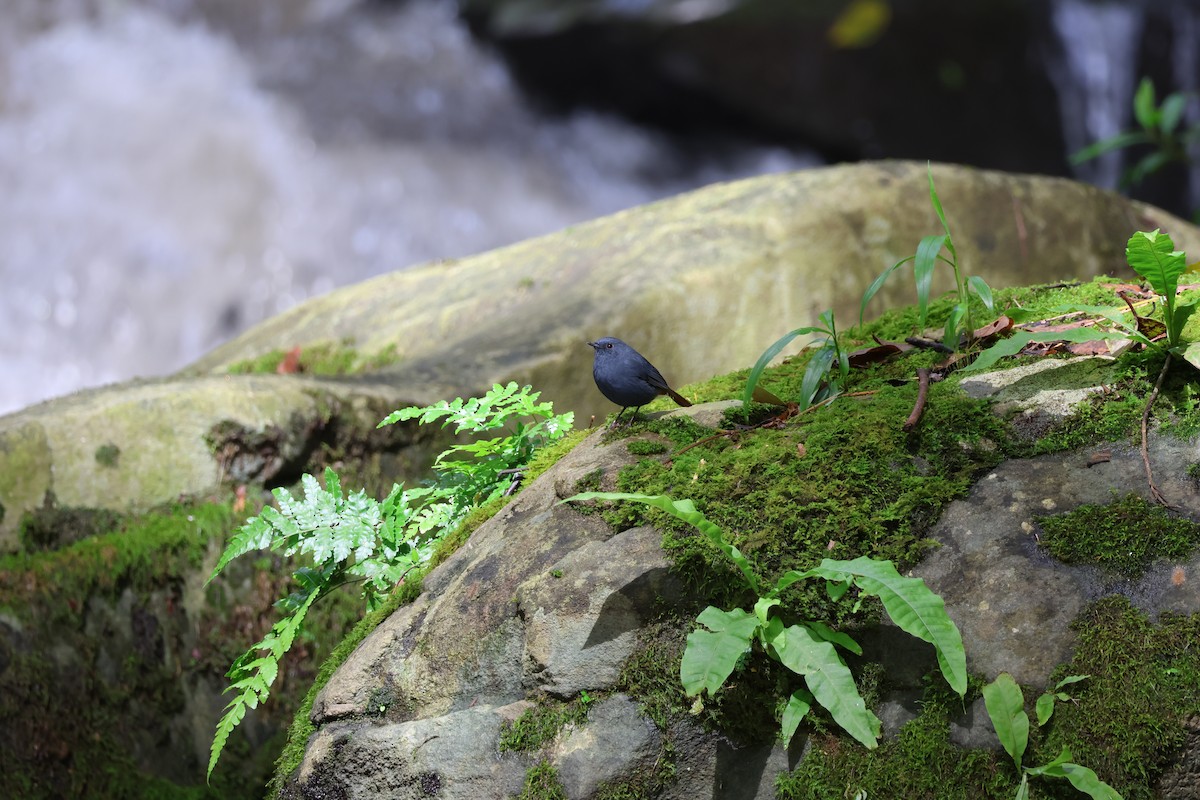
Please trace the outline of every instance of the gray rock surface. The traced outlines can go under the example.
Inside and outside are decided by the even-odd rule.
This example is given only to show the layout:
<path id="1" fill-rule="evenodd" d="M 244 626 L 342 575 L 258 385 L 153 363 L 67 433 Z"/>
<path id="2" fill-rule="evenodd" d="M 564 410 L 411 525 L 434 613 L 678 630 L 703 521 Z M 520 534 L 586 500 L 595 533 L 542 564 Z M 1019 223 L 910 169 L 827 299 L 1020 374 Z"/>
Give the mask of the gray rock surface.
<path id="1" fill-rule="evenodd" d="M 1081 505 L 1110 503 L 1114 496 L 1134 492 L 1148 497 L 1144 468 L 1137 449 L 1124 443 L 1003 463 L 977 482 L 967 498 L 952 502 L 930 534 L 943 545 L 912 571 L 945 600 L 947 610 L 961 630 L 970 669 L 991 676 L 1007 670 L 1020 683 L 1043 688 L 1053 668 L 1070 657 L 1075 637 L 1069 626 L 1087 602 L 1115 592 L 1127 595 L 1135 605 L 1154 616 L 1164 610 L 1186 613 L 1200 609 L 1200 554 L 1177 566 L 1160 560 L 1136 582 L 1110 577 L 1097 567 L 1064 564 L 1049 557 L 1037 547 L 1038 517 L 1068 512 Z M 1193 518 L 1200 518 L 1200 493 L 1185 471 L 1200 456 L 1200 442 L 1153 436 L 1149 453 L 1158 485 L 1171 502 Z M 1111 460 L 1088 467 L 1089 454 L 1102 450 L 1110 452 Z M 1182 567 L 1187 579 L 1174 582 L 1170 577 L 1176 566 Z"/>
<path id="2" fill-rule="evenodd" d="M 620 443 L 603 447 L 598 431 L 532 484 L 513 503 L 475 532 L 468 543 L 426 577 L 420 598 L 391 615 L 364 640 L 315 698 L 311 717 L 319 732 L 310 740 L 302 766 L 289 780 L 286 797 L 316 797 L 335 790 L 349 797 L 409 798 L 413 787 L 437 774 L 442 797 L 503 797 L 512 790 L 511 763 L 521 763 L 520 775 L 541 756 L 553 763 L 570 798 L 591 798 L 602 784 L 632 780 L 651 770 L 662 756 L 663 735 L 624 694 L 609 696 L 590 710 L 586 725 L 564 729 L 540 756 L 498 756 L 499 715 L 505 710 L 512 716 L 541 696 L 575 697 L 580 691 L 599 692 L 614 686 L 623 663 L 633 651 L 636 634 L 664 599 L 669 603 L 680 598 L 655 530 L 644 526 L 615 533 L 596 516 L 585 516 L 559 501 L 575 493 L 581 479 L 601 474 L 601 484 L 610 489 L 619 467 L 635 460 Z M 677 760 L 677 780 L 663 797 L 772 798 L 774 778 L 789 762 L 782 748 L 737 749 L 720 737 L 689 726 L 672 734 Z M 469 739 L 410 754 L 405 750 L 444 730 L 468 724 L 476 729 Z M 699 406 L 682 411 L 704 417 L 711 409 Z M 364 781 L 347 782 L 361 769 Z"/>

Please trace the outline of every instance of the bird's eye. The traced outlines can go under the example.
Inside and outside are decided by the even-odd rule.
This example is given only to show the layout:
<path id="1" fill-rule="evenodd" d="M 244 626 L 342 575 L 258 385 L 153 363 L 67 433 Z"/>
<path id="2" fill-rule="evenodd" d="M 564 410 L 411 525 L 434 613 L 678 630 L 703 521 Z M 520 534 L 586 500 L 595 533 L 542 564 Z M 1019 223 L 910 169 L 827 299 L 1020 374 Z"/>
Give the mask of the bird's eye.
<path id="1" fill-rule="evenodd" d="M 611 343 L 606 343 L 605 347 L 608 349 L 612 349 L 613 348 L 613 344 Z"/>

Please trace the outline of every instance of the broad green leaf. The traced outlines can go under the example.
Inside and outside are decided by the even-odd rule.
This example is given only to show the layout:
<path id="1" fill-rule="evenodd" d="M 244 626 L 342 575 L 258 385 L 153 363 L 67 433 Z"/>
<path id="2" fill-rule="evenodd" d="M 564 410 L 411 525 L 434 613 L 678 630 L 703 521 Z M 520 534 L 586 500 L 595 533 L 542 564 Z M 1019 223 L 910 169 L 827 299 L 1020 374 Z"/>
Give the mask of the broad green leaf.
<path id="1" fill-rule="evenodd" d="M 1179 343 L 1178 341 L 1190 316 L 1197 310 L 1197 300 L 1192 300 L 1184 304 L 1180 304 L 1175 307 L 1172 321 L 1168 326 L 1169 338 L 1171 333 L 1174 333 L 1174 341 L 1171 342 L 1172 346 Z"/>
<path id="2" fill-rule="evenodd" d="M 1087 794 L 1095 800 L 1123 800 L 1122 796 L 1112 787 L 1099 779 L 1094 771 L 1086 767 L 1072 763 L 1063 763 L 1061 768 L 1065 776 L 1076 789 Z"/>
<path id="3" fill-rule="evenodd" d="M 1160 108 L 1159 127 L 1161 131 L 1167 134 L 1173 133 L 1181 120 L 1189 98 L 1185 93 L 1176 92 L 1168 96 L 1163 102 Z"/>
<path id="4" fill-rule="evenodd" d="M 1059 754 L 1055 759 L 1048 763 L 1039 767 L 1032 767 L 1024 769 L 1026 773 L 1034 776 L 1065 777 L 1062 767 L 1071 760 L 1072 756 L 1070 749 L 1064 746 Z"/>
<path id="5" fill-rule="evenodd" d="M 830 333 L 819 326 L 809 326 L 796 329 L 786 334 L 774 343 L 763 352 L 748 375 L 746 387 L 743 393 L 743 403 L 748 404 L 752 401 L 754 389 L 766 367 L 789 343 L 799 336 L 815 333 Z"/>
<path id="6" fill-rule="evenodd" d="M 1021 781 L 1017 791 L 1014 797 L 1014 800 L 1028 800 L 1029 796 L 1028 781 L 1028 773 L 1022 773 L 1021 777 Z"/>
<path id="7" fill-rule="evenodd" d="M 816 702 L 827 710 L 836 722 L 853 737 L 868 748 L 876 747 L 881 725 L 879 719 L 868 709 L 855 684 L 852 675 L 832 644 L 817 637 L 806 626 L 796 625 L 785 628 L 780 624 L 770 627 L 768 644 L 781 663 L 803 677 Z"/>
<path id="8" fill-rule="evenodd" d="M 1134 115 L 1138 124 L 1145 129 L 1149 129 L 1157 127 L 1159 116 L 1155 101 L 1155 92 L 1153 82 L 1146 76 L 1140 83 L 1135 93 L 1133 104 Z"/>
<path id="9" fill-rule="evenodd" d="M 811 708 L 813 698 L 809 693 L 803 690 L 798 690 L 790 695 L 782 715 L 780 738 L 784 748 L 788 747 L 801 721 Z"/>
<path id="10" fill-rule="evenodd" d="M 1198 369 L 1200 369 L 1200 342 L 1193 342 L 1186 345 L 1180 353 L 1181 357 Z"/>
<path id="11" fill-rule="evenodd" d="M 985 701 L 985 705 L 1001 744 L 1012 758 L 1016 767 L 1020 769 L 1023 756 L 1028 743 L 1029 719 L 1023 708 L 1023 694 L 1009 673 L 1001 673 L 993 682 L 984 686 L 982 692 Z"/>
<path id="12" fill-rule="evenodd" d="M 1081 682 L 1090 678 L 1090 675 L 1070 675 L 1059 681 L 1054 687 L 1056 690 L 1064 688 L 1066 686 Z"/>
<path id="13" fill-rule="evenodd" d="M 757 595 L 761 596 L 758 579 L 754 574 L 749 562 L 737 548 L 726 541 L 720 528 L 708 520 L 697 510 L 690 499 L 676 500 L 664 495 L 651 496 L 642 494 L 624 493 L 584 492 L 562 500 L 561 503 L 594 499 L 613 501 L 625 500 L 644 503 L 660 509 L 677 518 L 694 526 L 737 565 L 747 582 L 748 587 Z"/>
<path id="14" fill-rule="evenodd" d="M 863 295 L 860 307 L 860 326 L 864 323 L 865 310 L 869 302 L 882 287 L 890 275 L 897 269 L 910 261 L 914 260 L 914 256 L 909 256 L 897 262 L 890 267 L 884 270 L 869 286 Z"/>
<path id="15" fill-rule="evenodd" d="M 705 690 L 711 695 L 718 691 L 744 654 L 749 650 L 751 640 L 759 626 L 758 618 L 739 608 L 725 612 L 710 605 L 697 617 L 697 622 L 709 629 L 697 628 L 688 635 L 685 649 L 680 666 L 680 679 L 687 696 L 692 697 Z"/>
<path id="16" fill-rule="evenodd" d="M 1037 698 L 1035 708 L 1038 727 L 1043 727 L 1051 717 L 1053 713 L 1055 698 L 1054 693 L 1044 693 Z"/>
<path id="17" fill-rule="evenodd" d="M 1103 340 L 1119 340 L 1126 339 L 1145 340 L 1140 335 L 1129 331 L 1104 331 L 1091 326 L 1058 331 L 1020 332 L 999 341 L 987 349 L 982 351 L 972 363 L 960 371 L 965 372 L 977 372 L 986 369 L 1002 358 L 1017 354 L 1029 344 L 1033 342 L 1059 341 L 1080 342 Z"/>
<path id="18" fill-rule="evenodd" d="M 862 648 L 855 640 L 845 633 L 834 630 L 820 621 L 809 621 L 804 624 L 819 638 L 844 648 L 858 655 L 862 656 Z"/>
<path id="19" fill-rule="evenodd" d="M 918 245 L 914 261 L 914 275 L 918 304 L 918 327 L 924 329 L 931 294 L 933 273 L 936 266 L 939 254 L 949 239 L 948 235 L 931 235 L 922 238 Z"/>
<path id="20" fill-rule="evenodd" d="M 1127 244 L 1126 255 L 1129 265 L 1142 277 L 1149 282 L 1154 290 L 1165 298 L 1170 306 L 1174 307 L 1174 299 L 1177 289 L 1179 276 L 1186 271 L 1186 258 L 1183 252 L 1174 250 L 1174 244 L 1170 237 L 1157 229 L 1151 232 L 1138 231 L 1131 236 Z"/>
<path id="21" fill-rule="evenodd" d="M 891 561 L 873 559 L 863 556 L 850 561 L 824 559 L 819 566 L 809 572 L 831 580 L 843 580 L 850 575 L 864 594 L 878 596 L 892 621 L 904 631 L 934 646 L 940 668 L 949 685 L 961 696 L 966 692 L 967 678 L 964 648 L 959 630 L 946 612 L 943 599 L 930 590 L 922 579 L 900 576 Z"/>

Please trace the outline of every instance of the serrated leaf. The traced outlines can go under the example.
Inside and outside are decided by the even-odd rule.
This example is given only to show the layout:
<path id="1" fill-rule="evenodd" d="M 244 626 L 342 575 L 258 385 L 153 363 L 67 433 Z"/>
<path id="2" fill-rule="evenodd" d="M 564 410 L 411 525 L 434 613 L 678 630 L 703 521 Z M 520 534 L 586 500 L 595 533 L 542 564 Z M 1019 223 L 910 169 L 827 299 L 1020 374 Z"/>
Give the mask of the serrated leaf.
<path id="1" fill-rule="evenodd" d="M 1028 743 L 1029 719 L 1023 708 L 1023 694 L 1009 673 L 1001 673 L 993 682 L 984 686 L 982 692 L 985 702 L 985 706 L 1001 744 L 1012 758 L 1016 767 L 1020 769 L 1023 756 Z"/>
<path id="2" fill-rule="evenodd" d="M 757 618 L 741 609 L 725 611 L 709 606 L 697 618 L 698 623 L 708 629 L 698 628 L 689 634 L 680 666 L 680 679 L 688 697 L 694 696 L 705 690 L 711 695 L 718 691 L 745 653 L 749 650 L 751 641 L 759 625 Z"/>

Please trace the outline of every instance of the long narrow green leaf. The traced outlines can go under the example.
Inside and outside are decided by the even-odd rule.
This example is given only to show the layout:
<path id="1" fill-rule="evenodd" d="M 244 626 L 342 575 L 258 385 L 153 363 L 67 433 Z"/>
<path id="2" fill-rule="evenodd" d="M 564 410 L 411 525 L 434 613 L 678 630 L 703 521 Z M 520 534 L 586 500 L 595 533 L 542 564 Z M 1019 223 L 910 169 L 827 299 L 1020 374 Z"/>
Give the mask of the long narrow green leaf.
<path id="1" fill-rule="evenodd" d="M 1121 133 L 1109 138 L 1096 142 L 1081 149 L 1069 158 L 1072 165 L 1077 165 L 1114 150 L 1123 149 L 1135 145 L 1152 143 L 1151 137 L 1143 131 L 1134 131 Z"/>
<path id="2" fill-rule="evenodd" d="M 909 256 L 897 262 L 890 267 L 884 270 L 869 286 L 863 295 L 860 307 L 860 320 L 859 324 L 862 325 L 865 317 L 865 310 L 869 302 L 882 287 L 891 273 L 903 265 L 913 260 L 915 256 Z"/>
<path id="3" fill-rule="evenodd" d="M 775 357 L 792 341 L 799 336 L 814 333 L 829 333 L 819 326 L 809 326 L 796 329 L 786 334 L 774 343 L 763 352 L 749 373 L 742 400 L 744 404 L 749 404 L 752 400 L 754 390 L 764 370 Z"/>
<path id="4" fill-rule="evenodd" d="M 1029 719 L 1023 708 L 1023 695 L 1018 685 L 1009 673 L 1001 673 L 993 682 L 984 686 L 982 690 L 986 708 L 1001 744 L 1012 758 L 1017 768 L 1021 769 L 1021 761 L 1028 743 Z"/>
<path id="5" fill-rule="evenodd" d="M 594 499 L 613 501 L 625 500 L 644 503 L 660 509 L 677 518 L 694 526 L 736 564 L 746 580 L 748 587 L 757 595 L 762 595 L 757 577 L 754 573 L 748 560 L 737 548 L 726 541 L 722 531 L 719 527 L 705 518 L 703 514 L 697 511 L 692 501 L 688 499 L 676 500 L 664 495 L 651 496 L 642 494 L 625 493 L 584 492 L 565 499 L 559 502 L 584 501 Z"/>
<path id="6" fill-rule="evenodd" d="M 809 407 L 814 401 L 822 382 L 828 374 L 835 356 L 835 348 L 830 340 L 812 356 L 807 366 L 802 380 L 799 403 L 801 410 Z"/>
<path id="7" fill-rule="evenodd" d="M 889 616 L 902 630 L 934 646 L 940 668 L 949 685 L 961 696 L 965 693 L 967 685 L 965 654 L 960 632 L 947 613 L 942 598 L 930 590 L 922 579 L 901 576 L 890 561 L 875 560 L 865 556 L 849 561 L 825 559 L 811 572 L 831 580 L 844 580 L 846 576 L 853 576 L 854 582 L 865 594 L 878 596 Z"/>
<path id="8" fill-rule="evenodd" d="M 936 190 L 932 173 L 932 163 L 927 161 L 927 174 L 931 203 L 945 232 L 945 245 L 947 250 L 951 253 L 952 259 L 956 262 L 957 256 L 942 204 Z"/>
<path id="9" fill-rule="evenodd" d="M 830 643 L 818 638 L 805 626 L 797 625 L 784 628 L 777 617 L 768 632 L 768 643 L 782 664 L 798 674 L 802 675 L 816 702 L 825 708 L 839 725 L 867 748 L 876 748 L 881 725 L 879 719 L 868 709 L 854 682 L 852 674 Z"/>
<path id="10" fill-rule="evenodd" d="M 1101 330 L 1094 327 L 1087 327 L 1059 331 L 1019 332 L 1006 339 L 1002 339 L 984 351 L 969 365 L 960 370 L 965 373 L 981 371 L 991 366 L 999 359 L 1017 354 L 1029 344 L 1033 342 L 1059 341 L 1080 342 L 1103 340 L 1113 340 L 1132 339 L 1147 342 L 1146 338 L 1132 331 L 1111 331 Z"/>
<path id="11" fill-rule="evenodd" d="M 981 300 L 989 311 L 994 311 L 994 302 L 992 292 L 988 284 L 979 276 L 972 276 L 967 279 L 967 284 L 969 291 L 973 291 Z"/>
<path id="12" fill-rule="evenodd" d="M 933 273 L 937 263 L 938 255 L 949 240 L 948 235 L 931 235 L 922 238 L 918 245 L 914 259 L 914 278 L 916 286 L 918 305 L 918 327 L 924 329 L 931 294 Z"/>
<path id="13" fill-rule="evenodd" d="M 718 691 L 743 656 L 750 648 L 750 643 L 760 623 L 756 616 L 741 609 L 725 611 L 709 606 L 697 617 L 697 622 L 709 629 L 697 628 L 688 635 L 686 646 L 680 665 L 680 679 L 687 696 L 692 697 L 706 689 L 711 696 Z"/>

